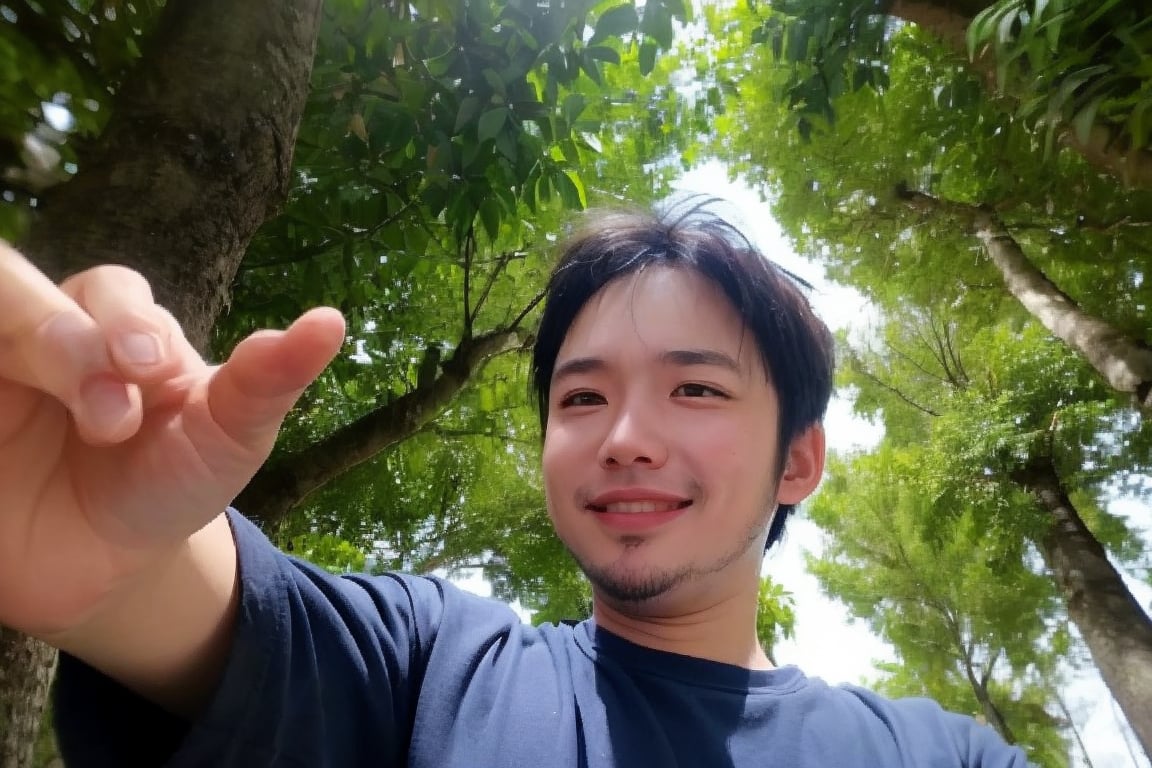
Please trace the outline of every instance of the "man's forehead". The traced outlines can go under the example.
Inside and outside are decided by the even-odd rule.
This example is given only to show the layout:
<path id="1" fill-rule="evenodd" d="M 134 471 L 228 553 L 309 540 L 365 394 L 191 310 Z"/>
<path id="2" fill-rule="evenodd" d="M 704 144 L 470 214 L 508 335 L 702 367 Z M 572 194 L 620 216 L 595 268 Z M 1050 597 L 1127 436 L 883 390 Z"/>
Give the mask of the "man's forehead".
<path id="1" fill-rule="evenodd" d="M 689 269 L 660 266 L 638 271 L 609 282 L 589 298 L 578 311 L 566 331 L 559 351 L 561 356 L 604 356 L 619 347 L 633 345 L 638 341 L 656 357 L 674 350 L 715 350 L 738 359 L 746 329 L 744 321 L 723 291 L 708 279 Z"/>

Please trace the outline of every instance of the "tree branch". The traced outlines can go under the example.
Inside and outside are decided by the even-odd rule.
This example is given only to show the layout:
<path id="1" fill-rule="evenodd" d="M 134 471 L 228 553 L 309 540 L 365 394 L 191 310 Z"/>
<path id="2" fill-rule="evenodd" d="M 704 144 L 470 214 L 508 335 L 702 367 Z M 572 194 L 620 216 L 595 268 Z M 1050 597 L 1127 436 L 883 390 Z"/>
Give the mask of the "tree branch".
<path id="1" fill-rule="evenodd" d="M 238 272 L 246 272 L 308 261 L 333 249 L 339 244 L 335 241 L 328 240 L 305 248 L 299 249 L 289 256 L 251 264 L 245 261 L 241 263 Z M 396 222 L 405 213 L 417 203 L 418 199 L 411 199 L 392 215 L 382 220 L 365 232 L 361 233 L 354 233 L 344 230 L 340 230 L 344 237 L 355 235 L 359 237 L 364 237 L 370 240 L 384 228 Z"/>
<path id="2" fill-rule="evenodd" d="M 860 361 L 853 359 L 852 363 L 855 370 L 881 388 L 895 395 L 901 400 L 916 409 L 930 416 L 937 417 L 941 414 L 933 410 L 916 402 L 895 387 L 883 381 L 877 376 L 866 369 Z"/>
<path id="3" fill-rule="evenodd" d="M 470 305 L 470 281 L 472 261 L 476 246 L 474 226 L 470 226 L 463 242 L 463 291 L 464 325 L 466 337 L 471 336 L 473 321 L 475 316 Z"/>
<path id="4" fill-rule="evenodd" d="M 546 291 L 542 290 L 531 300 L 513 320 L 508 327 L 512 329 L 519 328 L 525 318 L 539 303 L 543 301 L 546 295 Z"/>
<path id="5" fill-rule="evenodd" d="M 473 312 L 474 316 L 478 315 L 481 309 L 486 301 L 492 287 L 500 275 L 511 261 L 515 258 L 519 259 L 525 257 L 525 252 L 521 251 L 504 251 L 498 255 L 493 267 L 477 300 Z"/>
<path id="6" fill-rule="evenodd" d="M 275 458 L 261 469 L 237 499 L 236 506 L 269 530 L 274 530 L 284 519 L 289 511 L 315 490 L 389 447 L 406 439 L 432 421 L 452 400 L 474 374 L 492 357 L 523 344 L 522 334 L 512 326 L 461 340 L 451 357 L 442 364 L 440 374 L 430 383 L 414 390 L 376 409 L 302 450 Z"/>
<path id="7" fill-rule="evenodd" d="M 989 258 L 999 270 L 1008 291 L 1050 332 L 1079 354 L 1118 392 L 1130 394 L 1146 418 L 1152 417 L 1152 349 L 1141 340 L 1130 336 L 1103 319 L 1085 311 L 1035 266 L 995 213 L 986 207 L 940 199 L 900 185 L 895 195 L 910 207 L 927 215 L 943 214 L 958 218 L 981 242 Z"/>

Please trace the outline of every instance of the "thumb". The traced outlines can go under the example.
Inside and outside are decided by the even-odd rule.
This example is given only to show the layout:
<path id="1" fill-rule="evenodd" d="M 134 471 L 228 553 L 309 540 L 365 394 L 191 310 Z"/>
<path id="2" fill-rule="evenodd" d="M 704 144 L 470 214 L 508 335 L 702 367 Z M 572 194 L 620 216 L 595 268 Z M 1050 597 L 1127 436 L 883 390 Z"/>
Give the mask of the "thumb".
<path id="1" fill-rule="evenodd" d="M 310 310 L 284 331 L 260 331 L 248 337 L 235 348 L 229 359 L 212 377 L 207 394 L 208 407 L 217 426 L 239 445 L 254 449 L 270 449 L 282 421 L 306 387 L 314 381 L 337 354 L 344 341 L 345 323 L 339 312 L 329 307 Z"/>

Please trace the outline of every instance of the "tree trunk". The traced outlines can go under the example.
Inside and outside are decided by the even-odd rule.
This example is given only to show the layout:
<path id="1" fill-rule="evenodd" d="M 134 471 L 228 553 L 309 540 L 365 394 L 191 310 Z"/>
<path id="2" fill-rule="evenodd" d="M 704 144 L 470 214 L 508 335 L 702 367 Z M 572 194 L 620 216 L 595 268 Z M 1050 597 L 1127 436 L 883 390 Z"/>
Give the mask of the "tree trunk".
<path id="1" fill-rule="evenodd" d="M 929 215 L 944 213 L 969 223 L 990 259 L 1000 271 L 1007 288 L 1045 328 L 1088 361 L 1114 390 L 1130 395 L 1146 417 L 1152 416 L 1152 349 L 1141 340 L 1133 338 L 1101 318 L 1087 313 L 1034 265 L 994 213 L 980 206 L 940 199 L 921 192 L 900 187 L 896 191 L 897 197 L 913 209 Z"/>
<path id="2" fill-rule="evenodd" d="M 205 349 L 215 320 L 228 301 L 231 282 L 252 235 L 282 203 L 291 184 L 292 153 L 298 124 L 306 102 L 322 0 L 170 0 L 140 60 L 115 98 L 109 123 L 72 180 L 46 192 L 23 249 L 43 270 L 57 277 L 101 263 L 121 263 L 148 276 L 159 301 L 177 317 L 195 347 Z"/>
<path id="3" fill-rule="evenodd" d="M 37 265 L 56 278 L 102 263 L 121 263 L 146 275 L 159 301 L 173 313 L 196 348 L 206 349 L 213 325 L 228 301 L 231 281 L 253 234 L 284 200 L 291 183 L 292 153 L 297 128 L 307 97 L 323 0 L 169 0 L 141 59 L 117 92 L 108 125 L 72 180 L 46 193 L 22 249 Z M 40 644 L 0 629 L 0 712 L 0 743 L 23 750 L 2 768 L 27 767 L 55 662 L 54 652 Z"/>
<path id="4" fill-rule="evenodd" d="M 1152 621 L 1125 585 L 1119 573 L 1109 560 L 1103 547 L 1088 529 L 1069 498 L 1049 457 L 1039 457 L 1014 475 L 1014 479 L 1033 493 L 1050 516 L 1049 527 L 1039 543 L 1041 553 L 1059 585 L 1066 601 L 1069 617 L 1078 628 L 1103 679 L 1132 728 L 1146 755 L 1152 757 Z"/>
<path id="5" fill-rule="evenodd" d="M 56 663 L 56 653 L 54 649 L 34 639 L 0 626 L 0 768 L 28 768 L 33 765 L 33 756 Z"/>
<path id="6" fill-rule="evenodd" d="M 278 527 L 290 511 L 308 495 L 345 472 L 409 437 L 434 419 L 486 361 L 523 343 L 520 332 L 513 326 L 462 340 L 453 354 L 442 366 L 442 373 L 425 386 L 421 386 L 339 429 L 334 433 L 298 452 L 281 456 L 263 466 L 236 499 L 236 507 L 271 533 Z"/>
<path id="7" fill-rule="evenodd" d="M 1147 417 L 1152 404 L 1152 349 L 1139 340 L 1132 338 L 1106 321 L 1082 310 L 1079 305 L 1057 287 L 1030 261 L 1017 242 L 993 214 L 980 210 L 974 221 L 976 232 L 990 258 L 1000 270 L 1009 291 L 1054 335 L 1085 358 L 1114 390 L 1132 395 Z"/>

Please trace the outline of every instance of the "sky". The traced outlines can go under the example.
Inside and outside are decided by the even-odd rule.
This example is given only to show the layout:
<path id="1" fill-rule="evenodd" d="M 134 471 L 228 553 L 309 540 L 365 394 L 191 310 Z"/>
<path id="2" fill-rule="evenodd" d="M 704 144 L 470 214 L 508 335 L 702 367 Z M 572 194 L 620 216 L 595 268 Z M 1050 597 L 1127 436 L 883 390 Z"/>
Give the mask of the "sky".
<path id="1" fill-rule="evenodd" d="M 790 521 L 784 540 L 765 557 L 764 572 L 795 596 L 796 625 L 795 638 L 779 642 L 774 650 L 778 663 L 796 665 L 811 675 L 832 683 L 860 683 L 876 677 L 874 661 L 895 659 L 892 649 L 861 623 L 852 623 L 845 606 L 825 597 L 805 567 L 805 553 L 820 554 L 823 533 L 803 516 L 802 512 Z M 770 207 L 751 188 L 727 178 L 727 169 L 720 163 L 709 163 L 684 174 L 675 185 L 681 192 L 705 194 L 728 202 L 712 208 L 731 221 L 770 258 L 815 286 L 810 298 L 818 315 L 832 328 L 863 332 L 875 314 L 866 299 L 854 290 L 827 282 L 821 267 L 795 254 L 771 215 Z M 1079 676 L 1065 691 L 1068 706 L 1086 744 L 1094 768 L 1152 768 L 1146 759 L 1133 760 L 1118 725 L 1118 714 L 1105 687 L 1093 670 Z M 837 396 L 831 404 L 825 422 L 829 451 L 873 447 L 882 437 L 882 428 L 852 415 L 850 404 Z M 1152 536 L 1152 507 L 1124 502 L 1112 510 L 1123 512 Z M 480 594 L 491 594 L 488 586 L 478 574 L 457 583 Z M 1152 589 L 1143 583 L 1129 582 L 1140 603 L 1152 606 Z M 1088 765 L 1078 756 L 1076 765 Z M 1139 751 L 1132 740 L 1132 751 Z"/>

